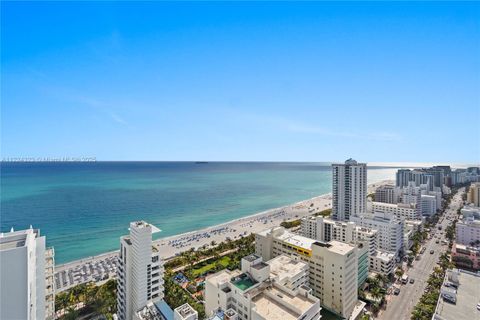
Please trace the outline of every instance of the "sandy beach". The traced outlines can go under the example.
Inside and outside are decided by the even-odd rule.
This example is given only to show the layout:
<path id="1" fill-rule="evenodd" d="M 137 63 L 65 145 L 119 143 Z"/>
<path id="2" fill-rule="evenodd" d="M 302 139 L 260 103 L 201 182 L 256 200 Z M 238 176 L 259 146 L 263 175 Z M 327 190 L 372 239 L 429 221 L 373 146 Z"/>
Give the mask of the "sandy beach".
<path id="1" fill-rule="evenodd" d="M 212 242 L 219 243 L 224 241 L 228 238 L 234 240 L 240 237 L 279 225 L 283 221 L 298 219 L 332 207 L 332 195 L 329 193 L 282 207 L 276 208 L 210 227 L 157 240 L 153 243 L 161 253 L 162 258 L 167 260 L 182 252 L 192 248 L 197 249 L 207 246 L 211 246 Z M 55 267 L 57 291 L 62 291 L 74 285 L 90 281 L 101 282 L 115 276 L 115 269 L 117 250 L 100 255 L 75 261 Z M 395 183 L 391 180 L 385 180 L 368 185 L 368 194 L 372 193 L 378 186 Z"/>

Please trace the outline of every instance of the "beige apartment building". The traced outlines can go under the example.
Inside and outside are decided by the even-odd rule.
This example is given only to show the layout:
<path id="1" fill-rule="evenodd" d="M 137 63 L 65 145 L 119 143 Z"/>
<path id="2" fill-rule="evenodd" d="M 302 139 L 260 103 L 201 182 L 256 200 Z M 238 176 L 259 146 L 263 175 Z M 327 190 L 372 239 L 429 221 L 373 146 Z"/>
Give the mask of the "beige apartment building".
<path id="1" fill-rule="evenodd" d="M 274 257 L 281 255 L 286 255 L 309 265 L 309 285 L 312 289 L 315 296 L 319 298 L 322 306 L 323 307 L 345 318 L 349 318 L 353 311 L 357 303 L 358 265 L 357 246 L 337 241 L 324 242 L 297 235 L 287 231 L 281 227 L 276 228 L 268 229 L 256 234 L 255 243 L 256 254 L 265 260 L 269 260 Z"/>

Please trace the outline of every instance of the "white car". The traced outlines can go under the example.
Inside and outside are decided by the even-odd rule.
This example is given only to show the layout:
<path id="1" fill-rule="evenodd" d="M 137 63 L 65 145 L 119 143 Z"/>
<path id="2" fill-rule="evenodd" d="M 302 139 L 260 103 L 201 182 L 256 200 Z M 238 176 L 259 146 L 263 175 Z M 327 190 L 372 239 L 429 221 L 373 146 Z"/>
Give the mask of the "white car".
<path id="1" fill-rule="evenodd" d="M 480 312 L 480 303 L 478 303 L 477 306 L 477 310 L 479 310 Z"/>

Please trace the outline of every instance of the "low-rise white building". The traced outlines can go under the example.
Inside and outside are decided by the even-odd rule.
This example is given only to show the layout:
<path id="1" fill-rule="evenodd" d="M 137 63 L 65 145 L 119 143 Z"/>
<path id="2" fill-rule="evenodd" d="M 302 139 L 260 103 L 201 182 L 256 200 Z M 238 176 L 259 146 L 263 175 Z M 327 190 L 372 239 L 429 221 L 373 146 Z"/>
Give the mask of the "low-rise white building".
<path id="1" fill-rule="evenodd" d="M 403 247 L 404 251 L 410 250 L 413 245 L 413 238 L 414 232 L 412 229 L 408 228 L 404 228 Z"/>
<path id="2" fill-rule="evenodd" d="M 375 255 L 369 256 L 370 266 L 369 265 L 370 271 L 376 272 L 387 276 L 393 273 L 395 268 L 395 256 L 393 253 L 377 250 Z"/>
<path id="3" fill-rule="evenodd" d="M 198 318 L 198 312 L 192 307 L 187 303 L 184 304 L 174 309 L 174 315 L 173 320 L 197 320 Z"/>
<path id="4" fill-rule="evenodd" d="M 423 227 L 423 220 L 405 220 L 404 223 L 404 232 L 407 231 L 412 231 L 413 235 L 414 234 L 417 232 L 422 231 Z"/>
<path id="5" fill-rule="evenodd" d="M 465 245 L 476 246 L 480 246 L 480 220 L 477 220 L 472 217 L 456 222 L 456 242 Z"/>
<path id="6" fill-rule="evenodd" d="M 475 219 L 480 220 L 480 207 L 472 206 L 474 205 L 468 205 L 470 206 L 465 206 L 461 209 L 461 213 L 464 219 L 471 217 L 472 217 Z"/>
<path id="7" fill-rule="evenodd" d="M 207 315 L 215 314 L 220 309 L 226 311 L 232 318 L 248 320 L 297 320 L 301 319 L 310 320 L 320 320 L 320 301 L 310 293 L 311 289 L 303 285 L 299 286 L 289 281 L 295 278 L 298 283 L 306 283 L 307 277 L 308 264 L 286 257 L 281 258 L 270 265 L 264 262 L 260 256 L 251 255 L 242 259 L 241 270 L 230 271 L 227 269 L 208 276 L 205 281 L 205 310 Z M 286 263 L 281 271 L 279 265 L 282 261 Z M 287 285 L 280 283 L 287 278 L 291 279 L 286 281 Z M 272 273 L 272 268 L 277 271 Z"/>
<path id="8" fill-rule="evenodd" d="M 430 195 L 421 195 L 420 203 L 421 211 L 422 216 L 430 216 L 434 215 L 437 211 L 437 201 L 438 203 L 436 196 Z"/>
<path id="9" fill-rule="evenodd" d="M 54 267 L 54 253 L 53 249 L 46 248 L 46 237 L 40 235 L 40 230 L 31 228 L 25 230 L 0 233 L 0 319 L 43 320 L 54 319 L 55 313 Z"/>
<path id="10" fill-rule="evenodd" d="M 286 255 L 296 260 L 305 262 L 310 266 L 309 273 L 309 285 L 312 289 L 314 295 L 320 299 L 323 307 L 335 313 L 347 318 L 352 314 L 357 303 L 358 271 L 358 262 L 357 249 L 356 245 L 341 242 L 333 240 L 329 242 L 324 242 L 291 233 L 281 227 L 264 230 L 255 234 L 255 248 L 256 254 L 267 260 L 280 255 Z"/>

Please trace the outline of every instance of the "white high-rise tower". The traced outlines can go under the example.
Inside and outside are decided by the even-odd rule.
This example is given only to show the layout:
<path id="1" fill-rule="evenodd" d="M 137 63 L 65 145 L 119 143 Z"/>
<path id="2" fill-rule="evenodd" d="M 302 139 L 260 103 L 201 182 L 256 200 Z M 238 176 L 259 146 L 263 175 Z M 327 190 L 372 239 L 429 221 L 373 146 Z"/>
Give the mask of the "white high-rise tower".
<path id="1" fill-rule="evenodd" d="M 130 222 L 130 235 L 121 237 L 120 242 L 119 264 L 117 270 L 117 279 L 118 283 L 117 296 L 117 313 L 120 320 L 131 320 L 136 312 L 145 307 L 148 302 L 154 302 L 163 299 L 164 282 L 163 279 L 164 270 L 162 261 L 159 254 L 158 249 L 152 246 L 152 233 L 159 232 L 158 228 L 143 221 Z"/>
<path id="2" fill-rule="evenodd" d="M 352 159 L 347 159 L 344 164 L 332 164 L 332 189 L 333 195 L 332 212 L 332 216 L 335 220 L 346 221 L 352 216 L 366 212 L 367 182 L 367 168 L 365 163 L 359 163 Z"/>
<path id="3" fill-rule="evenodd" d="M 54 319 L 55 312 L 54 307 L 55 293 L 53 277 L 54 277 L 54 253 L 53 248 L 46 248 L 46 240 L 45 236 L 40 236 L 40 230 L 31 228 L 30 229 L 5 233 L 0 233 L 0 319 L 44 320 Z"/>

